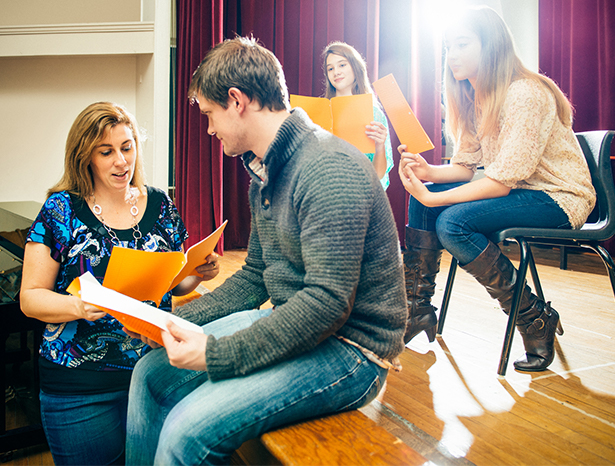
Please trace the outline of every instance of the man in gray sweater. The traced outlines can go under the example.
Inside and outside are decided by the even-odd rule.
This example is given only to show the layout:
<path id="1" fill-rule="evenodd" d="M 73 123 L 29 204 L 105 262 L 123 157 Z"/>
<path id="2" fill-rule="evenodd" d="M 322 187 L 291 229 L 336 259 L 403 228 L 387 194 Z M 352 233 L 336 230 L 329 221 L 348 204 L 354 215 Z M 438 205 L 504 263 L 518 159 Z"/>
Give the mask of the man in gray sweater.
<path id="1" fill-rule="evenodd" d="M 203 326 L 203 333 L 189 332 L 171 324 L 164 334 L 165 347 L 150 352 L 136 366 L 132 380 L 128 419 L 127 464 L 224 464 L 243 442 L 282 425 L 312 417 L 361 407 L 374 399 L 382 387 L 389 369 L 399 370 L 398 355 L 402 352 L 407 310 L 399 241 L 390 206 L 371 163 L 359 150 L 312 123 L 300 107 L 290 111 L 283 70 L 274 55 L 251 39 L 238 38 L 220 43 L 209 52 L 194 74 L 189 92 L 209 122 L 208 133 L 221 139 L 226 155 L 241 156 L 252 179 L 250 187 L 251 229 L 246 264 L 217 289 L 175 311 L 177 315 Z M 273 308 L 259 309 L 270 298 Z"/>

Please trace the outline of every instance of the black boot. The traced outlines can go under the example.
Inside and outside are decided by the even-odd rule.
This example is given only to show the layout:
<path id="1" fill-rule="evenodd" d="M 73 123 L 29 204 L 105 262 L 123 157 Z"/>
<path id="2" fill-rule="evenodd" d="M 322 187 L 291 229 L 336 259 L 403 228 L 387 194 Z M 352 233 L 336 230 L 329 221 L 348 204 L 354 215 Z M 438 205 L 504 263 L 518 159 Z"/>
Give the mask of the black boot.
<path id="1" fill-rule="evenodd" d="M 541 371 L 546 369 L 554 359 L 554 337 L 559 319 L 557 312 L 550 308 L 550 303 L 546 303 L 531 292 L 530 288 L 526 283 L 522 293 L 516 325 L 522 336 L 526 353 L 526 357 L 513 362 L 516 369 L 526 371 Z M 517 281 L 517 271 L 510 261 L 494 243 L 490 242 L 487 248 L 473 261 L 462 268 L 472 275 L 478 282 L 486 288 L 491 297 L 498 300 L 503 311 L 508 315 L 511 309 L 514 292 Z"/>
<path id="2" fill-rule="evenodd" d="M 523 340 L 526 353 L 525 358 L 518 359 L 513 363 L 516 370 L 532 372 L 545 370 L 551 363 L 554 357 L 554 340 L 559 318 L 558 313 L 550 307 L 550 302 L 546 303 L 540 299 L 536 299 L 534 305 L 524 312 L 519 314 L 516 323 L 517 328 L 521 334 Z"/>
<path id="3" fill-rule="evenodd" d="M 435 290 L 435 278 L 439 271 L 442 252 L 442 247 L 435 232 L 419 230 L 406 227 L 405 239 L 406 247 L 403 253 L 407 300 L 409 313 L 406 330 L 403 343 L 407 343 L 419 333 L 425 331 L 430 342 L 434 342 L 437 325 L 436 308 L 430 304 Z"/>

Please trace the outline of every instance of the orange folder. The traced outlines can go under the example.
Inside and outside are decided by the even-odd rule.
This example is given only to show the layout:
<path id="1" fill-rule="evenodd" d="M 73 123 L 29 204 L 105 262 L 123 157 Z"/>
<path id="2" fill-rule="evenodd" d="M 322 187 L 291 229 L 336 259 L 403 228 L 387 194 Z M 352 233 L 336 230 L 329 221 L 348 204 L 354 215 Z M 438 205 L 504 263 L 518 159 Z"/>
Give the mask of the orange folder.
<path id="1" fill-rule="evenodd" d="M 364 153 L 375 153 L 375 142 L 365 135 L 366 127 L 374 120 L 373 109 L 373 96 L 369 94 L 356 95 L 335 97 L 331 99 L 307 96 L 290 95 L 290 104 L 292 108 L 301 107 L 306 112 L 313 122 L 337 136 L 352 144 Z"/>
<path id="2" fill-rule="evenodd" d="M 202 328 L 197 325 L 170 313 L 141 302 L 137 300 L 102 286 L 90 273 L 86 272 L 71 283 L 67 291 L 113 316 L 128 330 L 139 334 L 144 335 L 162 345 L 161 331 L 167 330 L 167 322 L 172 321 L 182 328 L 197 332 L 202 332 Z"/>
<path id="3" fill-rule="evenodd" d="M 420 153 L 434 148 L 435 147 L 413 112 L 392 74 L 390 74 L 373 83 L 373 87 L 401 143 L 407 146 L 407 152 L 414 153 Z"/>
<path id="4" fill-rule="evenodd" d="M 103 286 L 140 301 L 150 300 L 159 305 L 165 293 L 173 288 L 186 277 L 190 275 L 196 275 L 195 268 L 204 263 L 205 258 L 213 252 L 227 223 L 226 220 L 221 226 L 208 236 L 188 249 L 187 253 L 177 252 L 154 252 L 129 249 L 117 246 L 113 248 L 103 282 Z"/>

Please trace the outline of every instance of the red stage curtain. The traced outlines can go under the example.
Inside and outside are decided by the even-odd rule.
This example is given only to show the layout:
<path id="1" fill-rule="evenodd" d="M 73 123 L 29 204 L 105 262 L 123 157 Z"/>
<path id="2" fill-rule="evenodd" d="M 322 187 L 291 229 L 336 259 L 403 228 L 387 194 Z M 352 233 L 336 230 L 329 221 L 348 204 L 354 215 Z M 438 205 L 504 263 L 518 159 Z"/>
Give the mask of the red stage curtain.
<path id="1" fill-rule="evenodd" d="M 615 60 L 613 60 L 615 48 L 615 2 L 611 0 L 541 0 L 539 4 L 540 43 L 539 50 L 540 70 L 556 81 L 572 102 L 575 108 L 575 116 L 574 127 L 575 131 L 615 129 Z"/>
<path id="2" fill-rule="evenodd" d="M 539 65 L 542 72 L 553 79 L 569 97 L 575 109 L 574 130 L 578 132 L 592 130 L 615 130 L 615 62 L 613 55 L 615 48 L 615 2 L 611 0 L 540 0 L 539 7 L 540 46 Z M 603 244 L 611 253 L 615 255 L 615 237 Z M 615 144 L 611 149 L 611 154 L 615 157 Z"/>
<path id="3" fill-rule="evenodd" d="M 430 161 L 439 163 L 441 156 L 440 96 L 441 66 L 441 51 L 440 38 L 434 36 L 428 22 L 421 21 L 426 3 L 420 0 L 262 0 L 178 0 L 178 93 L 176 171 L 176 190 L 177 204 L 194 241 L 209 233 L 224 219 L 230 220 L 224 235 L 226 249 L 246 247 L 249 233 L 249 209 L 247 199 L 249 179 L 239 159 L 223 157 L 217 140 L 206 135 L 206 119 L 199 115 L 198 108 L 189 106 L 185 94 L 190 77 L 209 48 L 222 39 L 239 35 L 256 37 L 267 48 L 274 52 L 282 64 L 290 93 L 318 96 L 324 95 L 324 79 L 321 56 L 322 50 L 330 41 L 341 40 L 351 44 L 367 59 L 369 79 L 373 81 L 386 74 L 393 73 L 417 115 L 436 146 L 436 150 L 424 155 Z M 396 166 L 390 174 L 391 185 L 387 191 L 403 242 L 407 197 L 397 175 L 397 163 L 399 156 L 395 154 Z M 399 142 L 392 132 L 394 155 Z"/>

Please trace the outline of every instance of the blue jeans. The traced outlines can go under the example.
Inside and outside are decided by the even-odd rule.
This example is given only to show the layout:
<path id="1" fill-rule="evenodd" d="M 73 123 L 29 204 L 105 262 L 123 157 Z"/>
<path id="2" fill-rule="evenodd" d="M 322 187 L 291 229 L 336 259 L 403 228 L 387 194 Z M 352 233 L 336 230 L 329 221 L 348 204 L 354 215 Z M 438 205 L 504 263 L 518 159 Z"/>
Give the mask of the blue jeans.
<path id="1" fill-rule="evenodd" d="M 361 407 L 374 399 L 386 380 L 387 370 L 367 360 L 359 350 L 331 336 L 312 350 L 288 360 L 245 376 L 215 381 L 209 380 L 206 372 L 199 372 L 175 368 L 169 364 L 164 348 L 152 351 L 138 362 L 133 374 L 129 399 L 126 459 L 128 465 L 157 464 L 161 465 L 228 464 L 232 453 L 246 441 L 280 426 L 310 418 Z M 248 327 L 255 321 L 271 313 L 271 309 L 239 312 L 202 326 L 205 333 L 218 338 Z"/>
<path id="2" fill-rule="evenodd" d="M 426 207 L 411 196 L 408 207 L 408 226 L 415 229 L 436 232 L 442 246 L 458 260 L 460 265 L 467 265 L 479 256 L 488 244 L 488 236 L 495 231 L 510 227 L 560 228 L 571 229 L 568 217 L 561 207 L 545 192 L 523 189 L 512 189 L 508 196 L 432 208 Z M 433 192 L 440 192 L 459 186 L 465 183 L 450 183 L 448 184 L 428 184 L 427 188 Z"/>
<path id="3" fill-rule="evenodd" d="M 98 465 L 123 464 L 126 427 L 126 418 L 128 399 L 128 390 L 109 393 L 79 395 L 57 395 L 40 392 L 42 422 L 55 465 Z"/>

